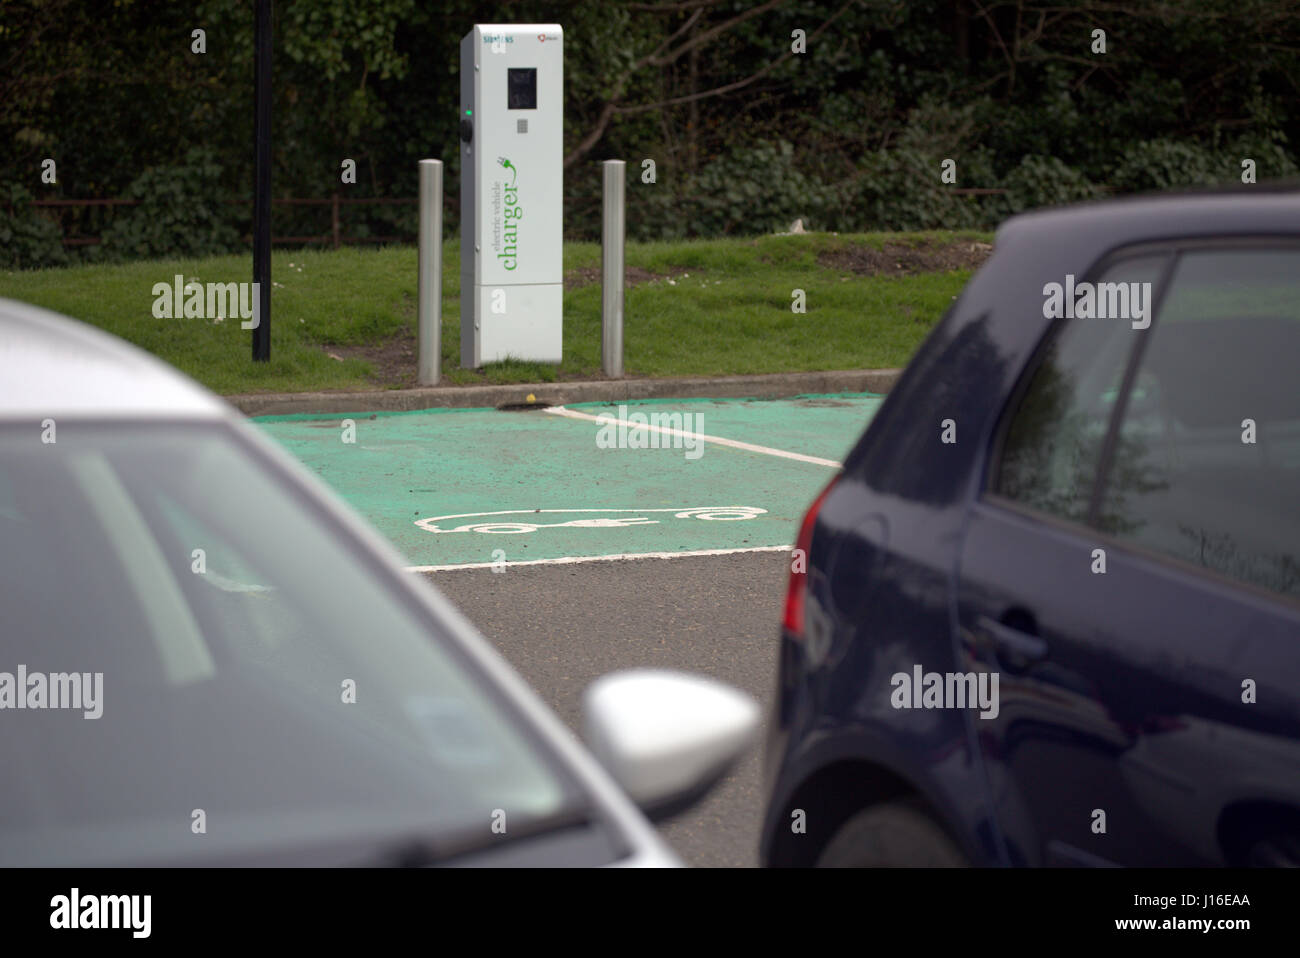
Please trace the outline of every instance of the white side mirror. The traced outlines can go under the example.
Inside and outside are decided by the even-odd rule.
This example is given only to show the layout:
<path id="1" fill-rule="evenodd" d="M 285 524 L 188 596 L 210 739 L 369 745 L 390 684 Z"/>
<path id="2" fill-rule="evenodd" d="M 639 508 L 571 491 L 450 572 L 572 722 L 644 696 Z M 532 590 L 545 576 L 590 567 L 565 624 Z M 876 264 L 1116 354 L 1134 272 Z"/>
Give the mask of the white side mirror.
<path id="1" fill-rule="evenodd" d="M 611 673 L 591 683 L 584 696 L 584 735 L 592 752 L 636 803 L 655 818 L 681 811 L 703 795 L 750 746 L 759 726 L 760 708 L 748 695 L 707 677 L 663 670 L 637 669 Z"/>

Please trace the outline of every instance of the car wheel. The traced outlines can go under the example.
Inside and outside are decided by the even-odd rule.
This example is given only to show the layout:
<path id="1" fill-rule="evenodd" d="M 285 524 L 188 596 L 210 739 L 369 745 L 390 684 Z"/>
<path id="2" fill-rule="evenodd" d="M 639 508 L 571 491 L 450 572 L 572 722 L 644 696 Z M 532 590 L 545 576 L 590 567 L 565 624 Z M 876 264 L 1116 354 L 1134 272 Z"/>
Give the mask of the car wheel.
<path id="1" fill-rule="evenodd" d="M 1264 867 L 1268 868 L 1285 867 L 1300 867 L 1300 839 L 1296 835 L 1284 834 L 1270 837 L 1257 842 L 1248 850 L 1246 863 L 1248 867 Z"/>
<path id="2" fill-rule="evenodd" d="M 933 818 L 914 802 L 894 802 L 871 807 L 852 816 L 837 831 L 818 858 L 817 867 L 965 867 L 969 864 L 960 850 Z"/>

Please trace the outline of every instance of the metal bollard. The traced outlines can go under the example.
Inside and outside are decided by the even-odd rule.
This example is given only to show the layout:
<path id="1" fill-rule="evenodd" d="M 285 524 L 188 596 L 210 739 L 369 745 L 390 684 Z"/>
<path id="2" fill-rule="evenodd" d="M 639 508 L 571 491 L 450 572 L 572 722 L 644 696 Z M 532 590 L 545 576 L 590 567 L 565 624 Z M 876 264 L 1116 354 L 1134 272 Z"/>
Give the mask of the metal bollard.
<path id="1" fill-rule="evenodd" d="M 439 159 L 419 160 L 419 219 L 417 327 L 418 347 L 417 369 L 419 385 L 437 385 L 440 377 L 441 331 L 441 305 L 443 165 Z"/>
<path id="2" fill-rule="evenodd" d="M 603 161 L 602 301 L 602 367 L 606 377 L 623 378 L 623 354 L 625 215 L 625 162 L 620 160 Z"/>

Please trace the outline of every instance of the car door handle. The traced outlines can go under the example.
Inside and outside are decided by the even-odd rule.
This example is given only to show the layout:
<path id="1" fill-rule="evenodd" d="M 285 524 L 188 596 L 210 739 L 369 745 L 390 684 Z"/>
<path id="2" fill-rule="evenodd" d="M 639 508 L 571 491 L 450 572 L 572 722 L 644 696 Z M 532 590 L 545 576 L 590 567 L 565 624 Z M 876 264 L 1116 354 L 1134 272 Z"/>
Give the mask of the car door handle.
<path id="1" fill-rule="evenodd" d="M 986 616 L 980 616 L 977 622 L 978 627 L 990 638 L 997 649 L 1010 653 L 1021 662 L 1027 664 L 1045 657 L 1048 650 L 1047 642 L 1040 637 L 1012 627 Z"/>

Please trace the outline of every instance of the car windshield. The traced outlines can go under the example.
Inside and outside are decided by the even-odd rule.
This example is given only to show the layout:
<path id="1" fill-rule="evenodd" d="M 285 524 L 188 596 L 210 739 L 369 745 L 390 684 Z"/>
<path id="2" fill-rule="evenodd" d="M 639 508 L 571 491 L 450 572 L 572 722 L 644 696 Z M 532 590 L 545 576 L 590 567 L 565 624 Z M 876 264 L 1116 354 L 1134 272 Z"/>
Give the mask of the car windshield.
<path id="1" fill-rule="evenodd" d="M 50 421 L 0 428 L 0 769 L 0 865 L 183 863 L 417 834 L 430 840 L 517 831 L 573 812 L 581 803 L 577 786 L 539 746 L 532 731 L 472 669 L 410 596 L 229 425 L 80 424 Z"/>

